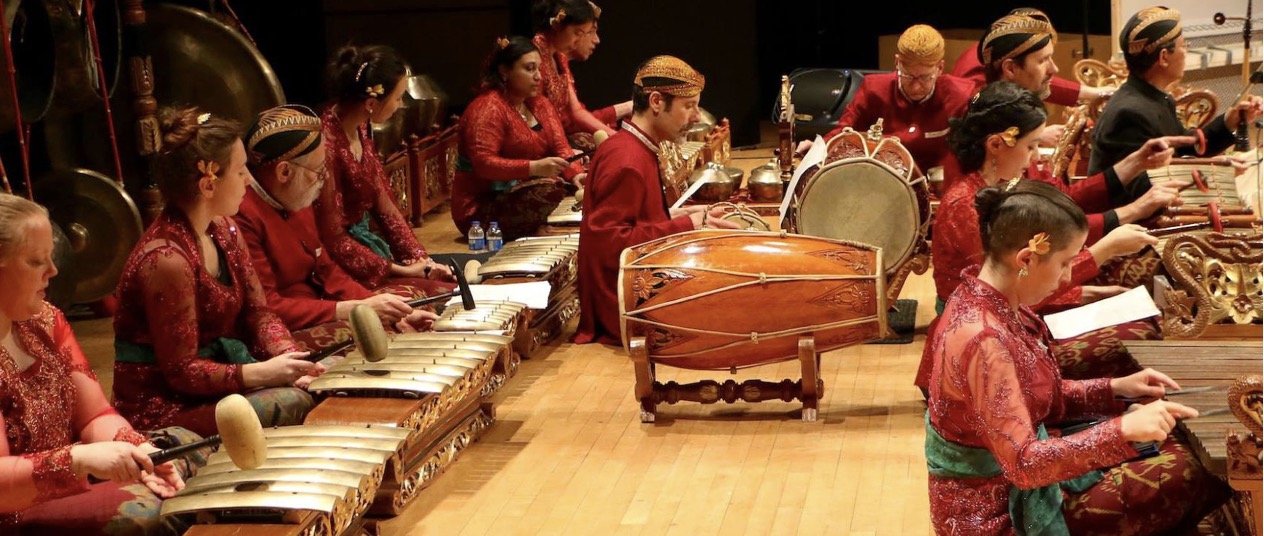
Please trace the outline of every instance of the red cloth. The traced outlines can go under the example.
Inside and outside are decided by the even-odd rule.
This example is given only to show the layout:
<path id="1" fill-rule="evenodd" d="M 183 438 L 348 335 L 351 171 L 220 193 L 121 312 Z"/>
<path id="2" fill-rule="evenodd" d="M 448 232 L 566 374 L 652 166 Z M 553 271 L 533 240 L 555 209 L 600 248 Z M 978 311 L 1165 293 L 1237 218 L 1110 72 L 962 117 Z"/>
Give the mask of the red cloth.
<path id="1" fill-rule="evenodd" d="M 841 116 L 837 127 L 826 136 L 827 140 L 839 134 L 845 126 L 863 132 L 879 119 L 883 119 L 883 134 L 897 137 L 924 173 L 933 167 L 940 166 L 949 154 L 946 138 L 949 128 L 949 118 L 963 116 L 973 94 L 973 84 L 969 81 L 949 75 L 939 76 L 933 94 L 925 101 L 918 103 L 912 102 L 899 91 L 897 73 L 865 75 L 862 85 Z"/>
<path id="2" fill-rule="evenodd" d="M 630 122 L 623 122 L 623 128 L 599 147 L 593 157 L 583 204 L 584 217 L 580 227 L 580 251 L 578 270 L 578 290 L 580 295 L 581 315 L 574 343 L 592 343 L 621 344 L 621 325 L 617 298 L 619 258 L 625 248 L 659 238 L 693 229 L 692 221 L 687 215 L 671 219 L 663 192 L 656 149 L 647 144 L 648 136 Z"/>
<path id="3" fill-rule="evenodd" d="M 140 437 L 109 403 L 63 314 L 46 302 L 42 311 L 30 320 L 12 323 L 14 340 L 35 361 L 24 370 L 18 370 L 14 360 L 5 349 L 0 348 L 0 432 L 0 532 L 17 521 L 11 514 L 44 502 L 85 492 L 89 489 L 86 479 L 77 478 L 71 468 L 69 450 L 73 443 L 124 440 L 138 444 L 133 438 Z"/>
<path id="4" fill-rule="evenodd" d="M 543 128 L 539 131 L 533 130 L 505 98 L 501 91 L 486 91 L 469 104 L 459 122 L 460 139 L 459 144 L 460 153 L 469 161 L 472 169 L 458 171 L 453 182 L 451 196 L 452 218 L 459 228 L 467 228 L 500 193 L 492 189 L 496 181 L 525 180 L 529 178 L 529 165 L 532 160 L 553 156 L 567 158 L 573 154 L 553 106 L 543 97 L 527 98 L 526 105 Z M 582 172 L 582 167 L 576 162 L 563 171 L 563 176 L 569 179 Z"/>
<path id="5" fill-rule="evenodd" d="M 541 59 L 540 70 L 541 80 L 541 95 L 549 101 L 558 115 L 566 135 L 578 132 L 593 133 L 605 126 L 603 123 L 613 122 L 615 118 L 609 120 L 598 118 L 601 123 L 589 121 L 574 112 L 586 109 L 578 101 L 572 74 L 569 67 L 569 58 L 552 47 L 544 34 L 536 34 L 532 40 L 538 49 Z M 609 112 L 613 117 L 613 107 Z"/>
<path id="6" fill-rule="evenodd" d="M 375 288 L 384 284 L 393 262 L 378 255 L 348 234 L 347 228 L 360 222 L 367 212 L 378 227 L 380 236 L 389 244 L 396 263 L 407 264 L 427 257 L 426 251 L 395 204 L 391 190 L 371 137 L 364 125 L 358 127 L 363 158 L 357 160 L 351 152 L 350 142 L 331 104 L 324 109 L 322 133 L 327 153 L 328 178 L 313 206 L 321 240 L 331 257 L 353 278 L 366 287 Z"/>
<path id="7" fill-rule="evenodd" d="M 932 525 L 945 534 L 1013 534 L 1008 508 L 1009 488 L 1031 489 L 1074 478 L 1094 469 L 1115 465 L 1136 455 L 1136 451 L 1123 439 L 1119 417 L 1072 436 L 1041 440 L 1036 437 L 1038 423 L 1049 425 L 1077 418 L 1113 415 L 1124 409 L 1115 401 L 1107 379 L 1083 381 L 1063 380 L 1048 348 L 1051 342 L 1042 322 L 1026 306 L 1015 311 L 1001 293 L 971 275 L 952 294 L 936 337 L 927 341 L 934 360 L 928 407 L 930 423 L 941 436 L 956 444 L 989 450 L 1002 468 L 1002 474 L 989 478 L 955 479 L 929 476 Z"/>
<path id="8" fill-rule="evenodd" d="M 224 395 L 243 391 L 241 365 L 226 364 L 198 357 L 199 350 L 221 337 L 241 340 L 249 346 L 253 357 L 264 359 L 298 349 L 283 323 L 268 307 L 245 244 L 234 222 L 226 217 L 214 220 L 207 231 L 224 256 L 221 268 L 231 274 L 231 284 L 226 285 L 207 272 L 197 240 L 185 214 L 169 205 L 147 230 L 130 255 L 116 291 L 121 306 L 115 320 L 116 341 L 153 347 L 157 364 L 115 362 L 114 395 L 119 412 L 143 430 L 183 424 L 174 421 L 181 412 L 217 402 Z"/>
<path id="9" fill-rule="evenodd" d="M 967 49 L 959 56 L 951 74 L 972 81 L 974 85 L 974 92 L 980 91 L 987 85 L 985 69 L 979 61 L 977 56 L 978 44 L 976 43 Z M 1051 83 L 1051 91 L 1045 102 L 1065 106 L 1077 106 L 1081 87 L 1079 83 L 1056 76 L 1054 76 Z"/>
<path id="10" fill-rule="evenodd" d="M 1101 239 L 1107 231 L 1105 211 L 1111 210 L 1110 197 L 1107 185 L 1106 173 L 1101 173 L 1076 182 L 1074 186 L 1068 186 L 1063 180 L 1054 177 L 1047 171 L 1034 162 L 1024 171 L 1024 178 L 1042 181 L 1054 186 L 1071 197 L 1086 214 L 1088 222 L 1088 233 L 1086 244 L 1091 245 Z M 953 155 L 945 160 L 944 173 L 944 197 L 962 177 L 959 163 Z M 962 193 L 971 197 L 969 203 L 973 208 L 973 193 L 983 186 L 977 186 Z M 940 219 L 937 212 L 936 220 Z"/>
<path id="11" fill-rule="evenodd" d="M 374 293 L 350 277 L 324 250 L 317 231 L 314 213 L 310 207 L 293 213 L 273 208 L 252 188 L 247 191 L 236 219 L 268 305 L 292 332 L 335 321 L 337 301 L 368 299 Z"/>
<path id="12" fill-rule="evenodd" d="M 613 127 L 617 123 L 619 119 L 616 114 L 615 106 L 611 105 L 601 109 L 591 112 L 593 116 L 604 124 Z"/>

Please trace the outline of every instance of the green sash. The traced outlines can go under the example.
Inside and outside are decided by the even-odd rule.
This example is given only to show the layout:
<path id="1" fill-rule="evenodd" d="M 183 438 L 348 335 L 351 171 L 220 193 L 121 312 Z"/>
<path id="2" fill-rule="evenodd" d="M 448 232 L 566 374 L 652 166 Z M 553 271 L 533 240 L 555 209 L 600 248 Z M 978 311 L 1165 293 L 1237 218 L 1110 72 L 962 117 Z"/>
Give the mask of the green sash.
<path id="1" fill-rule="evenodd" d="M 935 309 L 937 316 L 942 316 L 943 312 L 946 307 L 946 301 L 936 298 Z"/>
<path id="2" fill-rule="evenodd" d="M 366 212 L 361 221 L 351 226 L 347 229 L 348 233 L 355 239 L 378 255 L 388 260 L 393 260 L 389 244 L 382 238 L 371 230 L 369 225 L 370 221 L 370 215 Z"/>
<path id="3" fill-rule="evenodd" d="M 257 362 L 250 354 L 246 344 L 239 340 L 221 337 L 216 339 L 209 345 L 199 349 L 198 356 L 205 359 L 210 359 L 217 362 L 232 364 L 246 364 Z M 132 343 L 115 339 L 115 361 L 124 363 L 151 364 L 157 363 L 156 356 L 152 346 Z"/>
<path id="4" fill-rule="evenodd" d="M 1101 472 L 1095 470 L 1073 479 L 1031 490 L 1022 490 L 1011 485 L 1009 495 L 1009 513 L 1017 534 L 1024 536 L 1070 536 L 1061 508 L 1063 498 L 1061 488 L 1077 493 L 1084 492 L 1103 478 Z M 1002 468 L 988 449 L 970 447 L 954 443 L 944 438 L 930 425 L 929 411 L 926 415 L 926 434 L 925 447 L 929 475 L 941 478 L 991 478 L 1002 474 Z M 1038 438 L 1045 441 L 1049 437 L 1043 423 L 1037 429 Z"/>

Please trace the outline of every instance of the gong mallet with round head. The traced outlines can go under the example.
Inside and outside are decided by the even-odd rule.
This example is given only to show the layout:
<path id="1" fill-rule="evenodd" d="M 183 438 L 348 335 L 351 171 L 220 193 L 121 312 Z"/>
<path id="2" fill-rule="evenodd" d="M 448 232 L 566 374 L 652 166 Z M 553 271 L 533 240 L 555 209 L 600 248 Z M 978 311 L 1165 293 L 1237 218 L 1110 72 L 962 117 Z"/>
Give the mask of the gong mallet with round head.
<path id="1" fill-rule="evenodd" d="M 185 456 L 199 449 L 222 445 L 228 455 L 235 465 L 242 469 L 253 469 L 258 467 L 266 460 L 267 448 L 261 424 L 257 414 L 247 399 L 238 394 L 231 394 L 217 403 L 215 411 L 216 424 L 219 434 L 209 436 L 201 440 L 149 453 L 150 461 L 156 466 Z M 90 475 L 88 480 L 94 484 L 105 481 Z"/>

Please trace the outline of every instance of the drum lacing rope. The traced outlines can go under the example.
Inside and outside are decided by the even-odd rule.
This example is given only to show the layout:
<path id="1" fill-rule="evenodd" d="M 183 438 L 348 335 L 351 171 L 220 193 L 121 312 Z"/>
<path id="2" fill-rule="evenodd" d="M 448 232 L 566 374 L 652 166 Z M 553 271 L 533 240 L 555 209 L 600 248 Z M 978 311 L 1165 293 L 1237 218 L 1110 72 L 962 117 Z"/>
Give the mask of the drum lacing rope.
<path id="1" fill-rule="evenodd" d="M 623 314 L 628 315 L 642 313 L 704 297 L 731 290 L 756 285 L 764 285 L 770 282 L 807 281 L 836 281 L 859 280 L 876 280 L 883 276 L 875 275 L 801 275 L 774 276 L 770 278 L 762 277 L 758 280 L 748 281 L 718 288 L 665 302 L 648 307 L 628 311 Z M 754 277 L 754 274 L 724 270 L 693 268 L 692 271 L 699 271 L 747 277 Z M 673 268 L 676 266 L 649 266 L 649 268 Z"/>
<path id="2" fill-rule="evenodd" d="M 759 333 L 754 331 L 753 331 L 751 332 L 750 333 L 750 339 L 753 344 L 759 344 Z"/>
<path id="3" fill-rule="evenodd" d="M 680 331 L 737 339 L 735 342 L 687 353 L 653 356 L 657 359 L 666 359 L 686 357 L 712 352 L 746 344 L 748 340 L 753 341 L 760 339 L 774 339 L 847 327 L 880 321 L 879 317 L 874 315 L 848 320 L 838 321 L 820 325 L 815 325 L 762 333 L 755 332 L 745 333 L 726 332 L 677 326 L 640 318 L 630 318 L 625 313 L 624 318 L 625 322 L 633 322 Z"/>

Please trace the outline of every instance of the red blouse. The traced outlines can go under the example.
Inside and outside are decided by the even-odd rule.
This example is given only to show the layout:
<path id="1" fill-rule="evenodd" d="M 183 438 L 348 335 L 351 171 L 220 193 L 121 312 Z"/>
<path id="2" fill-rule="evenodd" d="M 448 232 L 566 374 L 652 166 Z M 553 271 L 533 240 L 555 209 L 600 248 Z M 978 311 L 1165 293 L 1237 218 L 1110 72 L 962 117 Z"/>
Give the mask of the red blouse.
<path id="1" fill-rule="evenodd" d="M 937 297 L 945 302 L 963 280 L 962 271 L 969 267 L 982 264 L 984 257 L 977 212 L 974 205 L 975 193 L 986 186 L 981 176 L 976 172 L 965 175 L 948 187 L 943 196 L 935 218 L 932 241 L 933 277 L 935 281 Z M 1035 308 L 1042 311 L 1047 307 L 1061 308 L 1079 305 L 1082 299 L 1080 286 L 1097 275 L 1098 267 L 1092 255 L 1084 249 L 1073 260 L 1071 281 Z"/>
<path id="2" fill-rule="evenodd" d="M 385 283 L 393 262 L 378 255 L 350 235 L 346 230 L 361 221 L 367 213 L 376 224 L 382 237 L 390 246 L 395 263 L 407 264 L 427 258 L 426 251 L 416 238 L 412 228 L 394 204 L 393 195 L 370 135 L 364 125 L 358 127 L 363 158 L 357 160 L 351 152 L 350 143 L 331 104 L 322 115 L 324 140 L 327 153 L 328 178 L 313 206 L 321 240 L 331 256 L 344 270 L 365 287 L 376 288 Z"/>
<path id="3" fill-rule="evenodd" d="M 539 131 L 530 128 L 522 116 L 505 98 L 502 91 L 485 91 L 471 102 L 459 121 L 460 153 L 470 164 L 473 169 L 458 171 L 453 183 L 451 200 L 453 221 L 468 223 L 478 213 L 481 206 L 491 202 L 496 196 L 492 183 L 499 181 L 525 180 L 529 178 L 529 165 L 532 160 L 553 156 L 567 158 L 573 154 L 553 106 L 543 97 L 527 98 L 526 105 L 542 127 Z M 569 179 L 582 172 L 582 167 L 576 162 L 563 171 L 563 176 Z"/>
<path id="4" fill-rule="evenodd" d="M 586 121 L 575 115 L 571 100 L 578 101 L 573 78 L 569 65 L 569 58 L 554 49 L 543 34 L 536 34 L 533 39 L 541 58 L 540 72 L 541 76 L 541 95 L 548 99 L 558 115 L 565 133 L 570 134 L 578 132 L 593 133 L 616 120 L 613 107 L 598 111 L 605 117 L 597 117 L 598 122 Z M 584 109 L 581 104 L 578 109 Z"/>
<path id="5" fill-rule="evenodd" d="M 222 363 L 198 356 L 199 349 L 222 337 L 241 340 L 249 345 L 252 356 L 260 360 L 299 349 L 282 322 L 266 305 L 266 298 L 257 278 L 245 244 L 231 218 L 214 219 L 207 231 L 225 257 L 220 267 L 231 275 L 231 283 L 225 284 L 207 272 L 198 241 L 184 213 L 169 207 L 147 229 L 127 262 L 116 293 L 119 303 L 115 324 L 116 341 L 151 347 L 156 356 L 157 364 L 115 362 L 115 401 L 120 412 L 140 428 L 157 428 L 173 425 L 173 417 L 183 410 L 215 402 L 222 396 L 243 391 L 241 365 Z"/>
<path id="6" fill-rule="evenodd" d="M 968 79 L 974 83 L 975 92 L 980 91 L 987 85 L 985 69 L 978 59 L 977 54 L 978 44 L 976 43 L 968 48 L 958 57 L 951 74 L 958 77 Z M 1077 106 L 1081 85 L 1077 82 L 1054 76 L 1050 86 L 1050 95 L 1044 100 L 1049 103 L 1064 106 Z"/>
<path id="7" fill-rule="evenodd" d="M 1077 477 L 1091 470 L 1114 465 L 1136 456 L 1136 452 L 1123 437 L 1119 417 L 1075 435 L 1041 440 L 1037 438 L 1037 424 L 1053 424 L 1078 418 L 1117 415 L 1124 409 L 1115 401 L 1107 378 L 1085 381 L 1063 380 L 1049 348 L 1051 340 L 1042 322 L 1027 307 L 1014 311 L 1004 296 L 970 273 L 951 296 L 938 330 L 926 340 L 934 359 L 928 406 L 930 423 L 941 436 L 956 444 L 989 450 L 1002 468 L 1002 474 L 989 478 L 954 479 L 929 476 L 931 522 L 938 532 L 948 534 L 1014 534 L 1008 511 L 1009 488 L 1033 489 Z"/>
<path id="8" fill-rule="evenodd" d="M 4 348 L 0 348 L 0 453 L 0 530 L 19 521 L 15 513 L 42 502 L 88 491 L 88 481 L 76 477 L 71 467 L 70 449 L 76 442 L 123 441 L 138 444 L 146 442 L 110 405 L 62 312 L 46 302 L 43 310 L 33 319 L 12 324 L 14 339 L 35 361 L 24 370 L 18 370 L 15 361 Z"/>
<path id="9" fill-rule="evenodd" d="M 336 320 L 336 306 L 339 301 L 367 299 L 374 294 L 350 277 L 325 251 L 319 237 L 312 208 L 306 208 L 294 213 L 273 208 L 252 187 L 247 192 L 235 221 L 239 226 L 269 307 L 274 310 L 290 330 L 300 330 Z"/>

